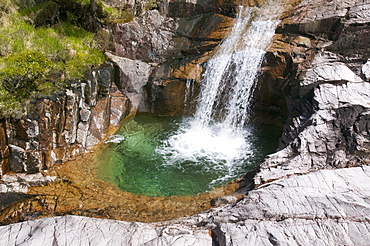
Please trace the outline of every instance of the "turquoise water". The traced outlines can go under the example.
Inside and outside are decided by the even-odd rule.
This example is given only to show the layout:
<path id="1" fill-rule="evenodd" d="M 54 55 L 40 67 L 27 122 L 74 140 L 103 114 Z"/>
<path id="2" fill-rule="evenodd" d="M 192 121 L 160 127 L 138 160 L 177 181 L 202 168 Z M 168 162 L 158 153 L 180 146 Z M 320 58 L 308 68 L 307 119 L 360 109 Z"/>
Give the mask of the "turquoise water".
<path id="1" fill-rule="evenodd" d="M 164 156 L 162 150 L 168 138 L 176 133 L 186 119 L 180 118 L 155 116 L 148 114 L 139 114 L 123 125 L 119 131 L 108 141 L 99 158 L 98 177 L 103 180 L 114 183 L 121 189 L 136 194 L 151 196 L 189 195 L 201 193 L 216 187 L 221 186 L 234 179 L 242 177 L 245 173 L 261 162 L 266 154 L 274 152 L 277 146 L 277 141 L 281 132 L 279 128 L 274 126 L 256 125 L 248 127 L 247 133 L 248 150 L 242 159 L 236 159 L 232 163 L 209 157 L 203 153 L 198 158 L 172 157 L 176 151 L 168 152 Z"/>

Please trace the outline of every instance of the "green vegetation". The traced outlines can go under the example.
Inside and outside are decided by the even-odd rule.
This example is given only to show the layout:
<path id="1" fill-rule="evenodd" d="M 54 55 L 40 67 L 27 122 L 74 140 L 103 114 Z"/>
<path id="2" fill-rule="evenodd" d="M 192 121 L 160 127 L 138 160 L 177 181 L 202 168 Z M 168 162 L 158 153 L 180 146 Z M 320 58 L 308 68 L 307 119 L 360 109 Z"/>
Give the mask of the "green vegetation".
<path id="1" fill-rule="evenodd" d="M 26 112 L 25 105 L 29 105 L 30 101 L 41 96 L 46 96 L 63 90 L 72 81 L 83 78 L 85 71 L 104 62 L 106 58 L 103 54 L 103 50 L 114 50 L 114 45 L 111 33 L 101 27 L 131 21 L 135 14 L 140 14 L 142 6 L 123 6 L 121 1 L 110 1 L 110 3 L 120 7 L 111 7 L 104 4 L 103 0 L 0 0 L 0 117 L 19 117 Z M 157 0 L 147 0 L 144 10 L 157 8 Z"/>
<path id="2" fill-rule="evenodd" d="M 106 6 L 102 5 L 100 5 L 105 13 L 106 13 L 105 18 L 105 23 L 108 24 L 125 23 L 133 20 L 134 18 L 134 14 L 132 10 L 133 9 L 128 9 L 124 10 Z"/>
<path id="3" fill-rule="evenodd" d="M 68 85 L 69 81 L 82 78 L 85 71 L 104 62 L 105 58 L 102 51 L 94 38 L 96 36 L 93 32 L 89 32 L 89 26 L 84 26 L 82 12 L 74 12 L 74 10 L 82 11 L 88 9 L 89 0 L 62 1 L 63 7 L 70 6 L 62 11 L 58 1 L 0 0 L 0 117 L 19 117 L 26 112 L 26 106 L 33 99 L 45 95 L 49 95 L 60 91 Z"/>

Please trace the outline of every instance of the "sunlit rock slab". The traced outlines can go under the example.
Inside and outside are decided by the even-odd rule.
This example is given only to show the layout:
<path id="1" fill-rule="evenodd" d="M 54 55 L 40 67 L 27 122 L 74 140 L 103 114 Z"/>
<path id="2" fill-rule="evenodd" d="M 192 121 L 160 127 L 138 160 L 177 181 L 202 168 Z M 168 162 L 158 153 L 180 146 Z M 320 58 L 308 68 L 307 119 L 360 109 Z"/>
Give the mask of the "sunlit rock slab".
<path id="1" fill-rule="evenodd" d="M 135 222 L 126 222 L 76 216 L 64 216 L 62 217 L 46 218 L 33 221 L 29 221 L 0 227 L 0 245 L 32 245 L 37 246 L 41 245 L 45 246 L 50 245 L 72 245 L 76 246 L 91 245 L 128 245 L 132 246 L 139 245 L 155 246 L 162 245 L 211 245 L 211 238 L 207 230 L 192 230 L 179 226 L 155 227 L 154 225 Z"/>
<path id="2" fill-rule="evenodd" d="M 302 174 L 321 169 L 330 168 L 340 168 L 353 166 L 357 166 L 369 163 L 369 158 L 368 153 L 370 146 L 368 118 L 370 109 L 370 84 L 366 82 L 348 82 L 340 84 L 322 84 L 313 89 L 313 101 L 306 100 L 302 100 L 301 108 L 303 109 L 300 115 L 292 119 L 289 132 L 284 134 L 290 138 L 289 143 L 285 148 L 273 154 L 269 155 L 261 165 L 260 170 L 254 178 L 255 184 L 262 184 L 274 180 L 280 179 L 295 174 Z"/>
<path id="3" fill-rule="evenodd" d="M 234 206 L 211 215 L 213 223 L 219 226 L 212 232 L 217 234 L 218 241 L 223 245 L 348 245 L 368 245 L 370 238 L 370 166 L 332 170 L 322 170 L 305 175 L 296 176 L 272 182 L 252 191 L 240 202 Z"/>

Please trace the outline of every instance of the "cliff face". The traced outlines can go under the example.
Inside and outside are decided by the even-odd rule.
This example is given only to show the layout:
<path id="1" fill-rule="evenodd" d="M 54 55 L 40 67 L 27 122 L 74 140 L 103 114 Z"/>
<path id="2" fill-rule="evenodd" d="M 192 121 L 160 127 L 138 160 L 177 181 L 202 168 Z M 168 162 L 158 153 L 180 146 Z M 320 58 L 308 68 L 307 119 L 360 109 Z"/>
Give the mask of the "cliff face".
<path id="1" fill-rule="evenodd" d="M 280 144 L 281 151 L 270 156 L 261 166 L 261 170 L 255 179 L 258 184 L 295 174 L 300 174 L 324 168 L 340 168 L 369 164 L 369 136 L 368 118 L 369 106 L 369 80 L 366 74 L 370 47 L 368 43 L 364 41 L 369 31 L 367 27 L 369 20 L 368 4 L 360 1 L 348 3 L 343 1 L 309 3 L 302 1 L 298 8 L 287 18 L 283 20 L 275 38 L 275 43 L 271 49 L 275 52 L 284 53 L 284 60 L 289 53 L 287 66 L 291 67 L 286 74 L 280 77 L 277 81 L 287 103 L 288 119 L 285 125 Z"/>
<path id="2" fill-rule="evenodd" d="M 36 173 L 49 168 L 55 164 L 59 164 L 75 158 L 78 154 L 88 151 L 101 140 L 105 138 L 110 128 L 118 127 L 130 110 L 128 98 L 117 89 L 114 82 L 116 69 L 113 64 L 107 63 L 97 69 L 87 72 L 84 81 L 77 81 L 61 95 L 57 95 L 51 98 L 40 99 L 36 101 L 28 116 L 18 120 L 3 120 L 0 127 L 0 132 L 2 151 L 1 158 L 2 170 L 3 174 L 8 171 L 24 173 Z"/>

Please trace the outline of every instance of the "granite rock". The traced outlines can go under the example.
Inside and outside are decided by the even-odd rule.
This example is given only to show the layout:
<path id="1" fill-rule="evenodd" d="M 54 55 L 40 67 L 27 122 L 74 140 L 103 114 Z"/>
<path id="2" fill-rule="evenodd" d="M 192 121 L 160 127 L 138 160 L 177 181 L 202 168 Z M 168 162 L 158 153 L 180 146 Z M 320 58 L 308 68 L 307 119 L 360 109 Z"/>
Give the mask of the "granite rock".
<path id="1" fill-rule="evenodd" d="M 154 64 L 150 64 L 139 60 L 132 60 L 127 58 L 116 56 L 109 53 L 105 54 L 116 64 L 119 69 L 119 81 L 117 81 L 117 88 L 130 100 L 131 104 L 131 110 L 136 111 L 140 106 L 143 107 L 144 102 L 143 102 L 146 96 L 145 92 L 144 87 L 149 81 L 149 77 L 153 68 Z M 141 111 L 145 111 L 144 107 Z"/>
<path id="2" fill-rule="evenodd" d="M 331 170 L 322 170 L 305 175 L 291 177 L 271 182 L 252 191 L 242 200 L 232 207 L 224 207 L 212 215 L 212 223 L 217 225 L 213 231 L 221 241 L 220 245 L 316 245 L 367 245 L 369 238 L 369 228 L 370 196 L 369 178 L 370 170 L 369 166 Z"/>
<path id="3" fill-rule="evenodd" d="M 62 217 L 47 218 L 33 221 L 28 221 L 7 226 L 0 227 L 0 241 L 1 245 L 8 245 L 12 244 L 19 245 L 25 244 L 30 245 L 82 245 L 128 245 L 132 246 L 139 245 L 153 246 L 164 245 L 182 246 L 193 245 L 210 245 L 212 242 L 207 230 L 192 230 L 183 226 L 179 226 L 157 227 L 151 224 L 135 223 L 74 216 L 64 216 Z"/>

